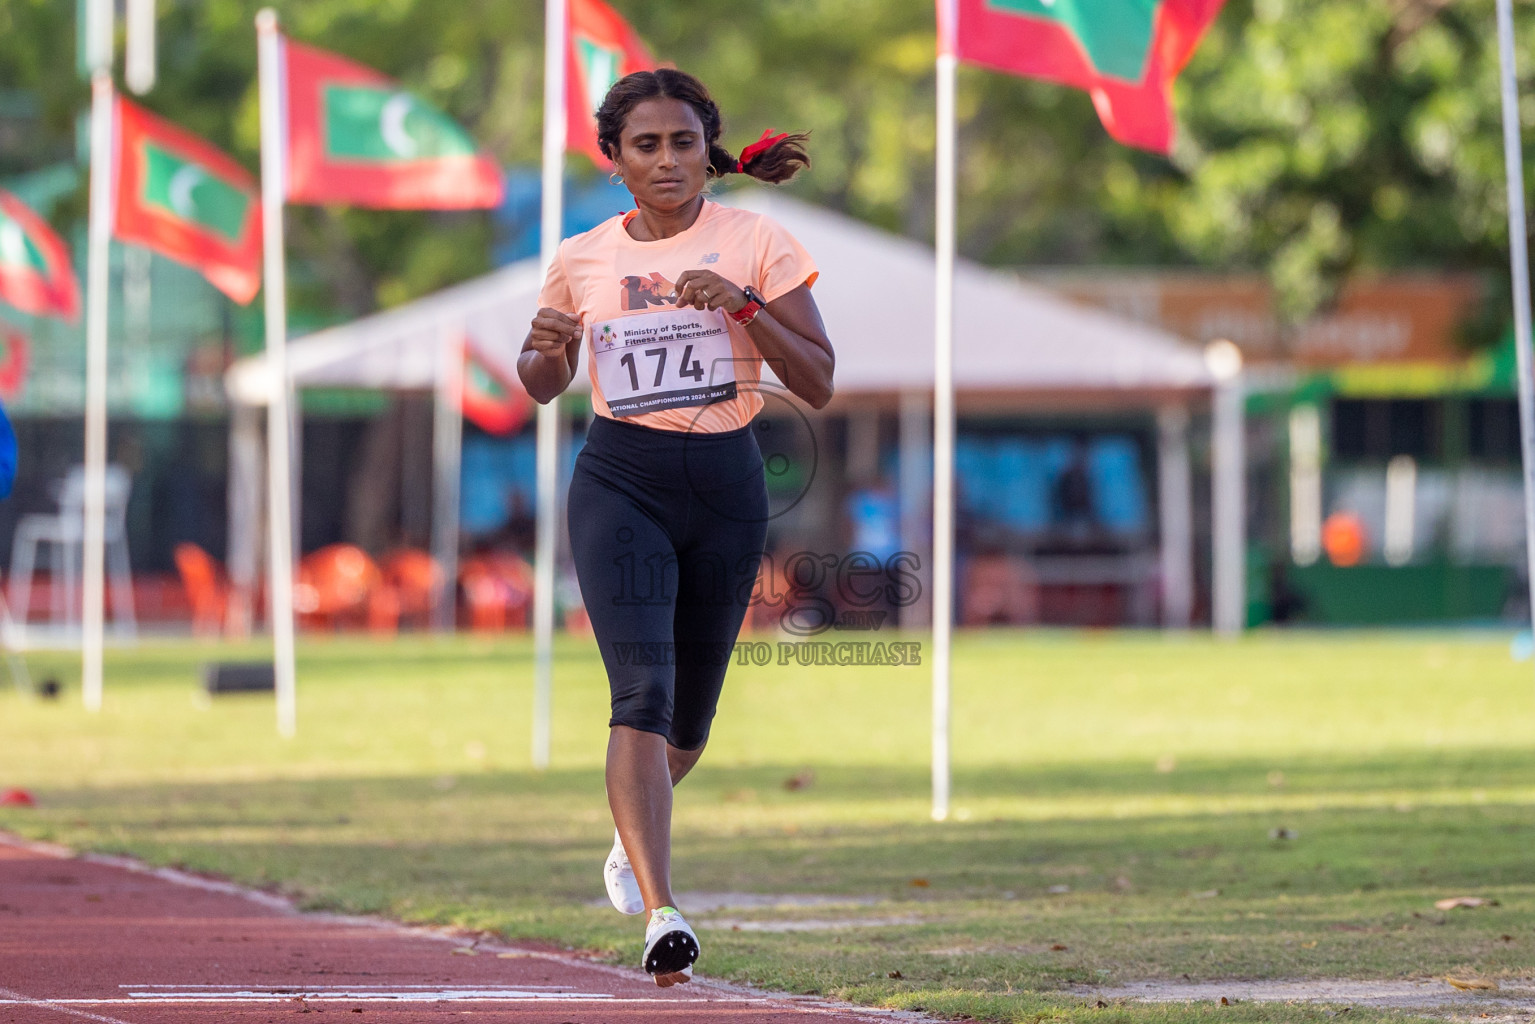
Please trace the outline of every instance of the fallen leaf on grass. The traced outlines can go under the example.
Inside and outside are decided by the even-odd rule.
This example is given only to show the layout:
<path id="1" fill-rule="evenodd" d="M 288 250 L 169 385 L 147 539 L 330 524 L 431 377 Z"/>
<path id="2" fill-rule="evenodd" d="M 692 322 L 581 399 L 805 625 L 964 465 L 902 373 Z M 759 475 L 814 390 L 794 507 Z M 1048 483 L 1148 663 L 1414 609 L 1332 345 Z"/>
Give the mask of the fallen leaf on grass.
<path id="1" fill-rule="evenodd" d="M 930 881 L 925 878 L 912 878 L 908 884 L 913 887 L 926 888 L 930 887 Z"/>
<path id="2" fill-rule="evenodd" d="M 1270 839 L 1281 841 L 1293 840 L 1298 838 L 1298 832 L 1294 830 L 1284 827 L 1277 827 L 1270 830 L 1268 834 Z"/>
<path id="3" fill-rule="evenodd" d="M 1477 978 L 1465 979 L 1447 976 L 1444 980 L 1457 990 L 1496 990 L 1500 987 L 1496 981 L 1489 979 L 1481 979 Z"/>
<path id="4" fill-rule="evenodd" d="M 816 782 L 816 773 L 812 770 L 807 769 L 797 773 L 784 781 L 783 786 L 786 790 L 795 791 L 806 789 Z"/>
<path id="5" fill-rule="evenodd" d="M 1318 943 L 1315 939 L 1301 944 L 1301 947 L 1305 949 L 1312 949 L 1317 947 Z"/>
<path id="6" fill-rule="evenodd" d="M 1434 905 L 1436 909 L 1445 911 L 1453 909 L 1473 909 L 1485 906 L 1498 906 L 1498 900 L 1479 897 L 1455 897 L 1437 900 Z"/>
<path id="7" fill-rule="evenodd" d="M 887 978 L 892 979 L 899 980 L 904 977 L 901 971 L 897 969 L 887 972 Z"/>
<path id="8" fill-rule="evenodd" d="M 1069 946 L 1060 943 L 1056 943 L 1051 945 L 1050 949 L 1053 951 L 1065 951 L 1069 949 Z"/>
<path id="9" fill-rule="evenodd" d="M 1227 997 L 1221 997 L 1219 1002 L 1221 1006 L 1227 1006 L 1231 1005 Z"/>
<path id="10" fill-rule="evenodd" d="M 1500 936 L 1501 941 L 1506 942 L 1514 942 L 1514 936 L 1506 934 Z"/>
<path id="11" fill-rule="evenodd" d="M 1099 1009 L 1108 1008 L 1109 1004 L 1101 999 L 1096 1001 L 1095 1008 Z"/>

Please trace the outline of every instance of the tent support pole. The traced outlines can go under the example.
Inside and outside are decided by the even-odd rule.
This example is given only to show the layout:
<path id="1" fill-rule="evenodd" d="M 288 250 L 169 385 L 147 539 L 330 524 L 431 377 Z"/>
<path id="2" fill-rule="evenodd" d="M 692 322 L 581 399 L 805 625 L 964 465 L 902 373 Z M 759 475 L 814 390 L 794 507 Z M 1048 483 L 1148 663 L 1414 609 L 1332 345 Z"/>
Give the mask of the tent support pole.
<path id="1" fill-rule="evenodd" d="M 444 326 L 441 330 L 437 384 L 435 391 L 433 439 L 434 443 L 433 464 L 435 478 L 432 529 L 433 555 L 441 575 L 432 608 L 433 629 L 449 633 L 455 628 L 459 538 L 460 479 L 462 451 L 462 410 L 464 358 L 464 341 L 457 329 Z"/>
<path id="2" fill-rule="evenodd" d="M 925 584 L 910 606 L 902 609 L 900 625 L 903 630 L 930 625 L 931 575 L 931 560 L 926 534 L 931 462 L 929 423 L 929 397 L 924 391 L 903 391 L 900 400 L 899 451 L 899 486 L 901 549 L 917 559 L 916 571 Z"/>
<path id="3" fill-rule="evenodd" d="M 1188 446 L 1189 414 L 1185 406 L 1169 404 L 1159 409 L 1157 415 L 1158 441 L 1158 484 L 1163 623 L 1166 628 L 1180 630 L 1189 628 L 1193 603 L 1193 528 L 1191 472 Z"/>
<path id="4" fill-rule="evenodd" d="M 1219 379 L 1213 396 L 1212 437 L 1213 628 L 1218 635 L 1230 637 L 1240 633 L 1245 623 L 1245 424 L 1244 420 L 1245 390 L 1240 370 Z"/>
<path id="5" fill-rule="evenodd" d="M 1497 0 L 1496 8 L 1499 42 L 1502 117 L 1507 185 L 1511 269 L 1514 298 L 1515 338 L 1521 442 L 1524 484 L 1527 570 L 1532 614 L 1535 618 L 1535 379 L 1531 356 L 1531 305 L 1518 88 L 1516 75 L 1512 0 Z"/>

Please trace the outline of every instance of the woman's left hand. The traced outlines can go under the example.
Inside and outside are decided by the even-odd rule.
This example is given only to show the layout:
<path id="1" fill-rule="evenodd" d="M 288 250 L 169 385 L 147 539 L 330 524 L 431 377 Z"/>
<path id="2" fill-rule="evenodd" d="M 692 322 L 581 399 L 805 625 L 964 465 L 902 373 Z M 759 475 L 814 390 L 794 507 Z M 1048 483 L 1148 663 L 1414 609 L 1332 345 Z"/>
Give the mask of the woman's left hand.
<path id="1" fill-rule="evenodd" d="M 697 309 L 723 309 L 728 313 L 734 313 L 745 307 L 747 300 L 743 290 L 714 272 L 705 270 L 688 270 L 681 274 L 676 281 L 677 296 L 674 304 L 680 308 L 691 306 Z"/>

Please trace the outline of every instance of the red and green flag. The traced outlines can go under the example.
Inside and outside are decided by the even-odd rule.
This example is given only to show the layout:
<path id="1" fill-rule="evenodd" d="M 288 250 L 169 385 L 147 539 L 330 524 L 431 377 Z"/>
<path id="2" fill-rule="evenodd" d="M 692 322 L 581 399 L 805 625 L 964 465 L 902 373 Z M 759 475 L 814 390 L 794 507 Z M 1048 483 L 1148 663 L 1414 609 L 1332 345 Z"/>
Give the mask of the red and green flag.
<path id="1" fill-rule="evenodd" d="M 1223 0 L 938 0 L 940 43 L 962 61 L 1025 76 L 1061 83 L 1088 92 L 1108 133 L 1122 143 L 1162 153 L 1170 150 L 1173 133 L 1170 87 L 1221 8 Z"/>
<path id="2" fill-rule="evenodd" d="M 285 197 L 293 203 L 338 204 L 385 209 L 460 209 L 494 207 L 501 203 L 503 184 L 498 162 L 481 152 L 466 131 L 448 116 L 378 72 L 334 54 L 282 39 Z"/>
<path id="3" fill-rule="evenodd" d="M 140 245 L 200 271 L 210 283 L 238 303 L 249 303 L 260 288 L 262 247 L 259 189 L 253 176 L 226 154 L 194 134 L 119 97 L 114 101 L 113 236 L 124 242 Z"/>
<path id="4" fill-rule="evenodd" d="M 566 81 L 567 149 L 584 153 L 601 167 L 610 164 L 598 146 L 595 113 L 609 89 L 621 78 L 636 71 L 653 69 L 658 65 L 633 28 L 603 0 L 570 0 Z"/>
<path id="5" fill-rule="evenodd" d="M 66 245 L 44 220 L 9 192 L 0 189 L 0 299 L 29 315 L 60 318 L 73 323 L 78 319 L 80 308 L 80 289 Z"/>

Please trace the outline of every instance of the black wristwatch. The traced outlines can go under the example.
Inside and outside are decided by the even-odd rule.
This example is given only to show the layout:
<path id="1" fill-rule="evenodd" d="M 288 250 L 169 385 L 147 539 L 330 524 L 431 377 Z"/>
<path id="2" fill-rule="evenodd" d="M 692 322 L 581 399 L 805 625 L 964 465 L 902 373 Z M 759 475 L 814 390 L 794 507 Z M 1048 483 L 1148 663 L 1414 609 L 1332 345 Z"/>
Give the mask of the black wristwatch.
<path id="1" fill-rule="evenodd" d="M 747 286 L 742 289 L 747 301 L 740 310 L 729 314 L 736 323 L 742 326 L 749 325 L 766 305 L 766 301 L 752 286 Z"/>

